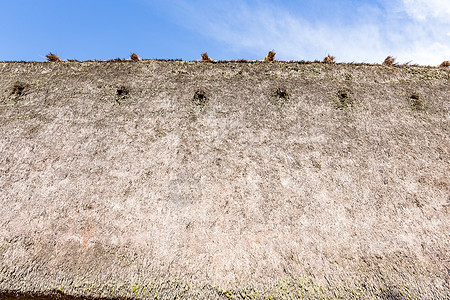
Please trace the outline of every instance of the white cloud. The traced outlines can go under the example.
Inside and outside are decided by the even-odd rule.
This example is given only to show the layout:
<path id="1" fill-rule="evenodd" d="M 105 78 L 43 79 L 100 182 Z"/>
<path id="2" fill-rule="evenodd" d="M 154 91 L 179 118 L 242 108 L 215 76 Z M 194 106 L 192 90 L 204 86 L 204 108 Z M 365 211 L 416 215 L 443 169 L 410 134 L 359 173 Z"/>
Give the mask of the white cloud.
<path id="1" fill-rule="evenodd" d="M 407 13 L 413 18 L 422 21 L 432 18 L 438 19 L 443 22 L 450 24 L 450 0 L 402 0 L 403 4 Z"/>
<path id="2" fill-rule="evenodd" d="M 275 49 L 278 59 L 295 60 L 310 60 L 321 59 L 329 53 L 335 56 L 338 61 L 354 62 L 381 62 L 388 54 L 397 57 L 399 62 L 411 61 L 414 63 L 436 65 L 450 57 L 450 41 L 448 34 L 450 15 L 450 0 L 421 0 L 381 1 L 383 7 L 370 6 L 346 7 L 351 13 L 340 17 L 349 19 L 344 22 L 322 18 L 314 21 L 309 20 L 307 14 L 295 13 L 280 5 L 275 5 L 273 1 L 239 1 L 231 0 L 224 4 L 217 4 L 213 1 L 205 2 L 176 0 L 175 2 L 180 9 L 179 13 L 183 15 L 183 24 L 211 38 L 223 42 L 230 47 L 230 51 L 251 53 L 262 58 L 268 50 Z"/>

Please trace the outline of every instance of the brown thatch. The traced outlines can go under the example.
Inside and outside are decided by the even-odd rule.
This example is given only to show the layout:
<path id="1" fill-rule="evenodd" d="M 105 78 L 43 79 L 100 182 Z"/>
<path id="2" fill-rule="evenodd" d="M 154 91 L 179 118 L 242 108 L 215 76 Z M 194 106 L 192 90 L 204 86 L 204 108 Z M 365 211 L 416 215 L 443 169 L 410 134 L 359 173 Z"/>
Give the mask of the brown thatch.
<path id="1" fill-rule="evenodd" d="M 57 55 L 52 53 L 51 51 L 50 53 L 46 55 L 47 60 L 50 62 L 62 62 L 62 59 L 58 56 Z"/>
<path id="2" fill-rule="evenodd" d="M 443 61 L 440 65 L 440 67 L 450 67 L 450 61 Z"/>
<path id="3" fill-rule="evenodd" d="M 328 55 L 328 56 L 324 58 L 323 63 L 332 64 L 334 64 L 335 63 L 334 59 L 335 61 L 335 57 L 330 55 Z"/>
<path id="4" fill-rule="evenodd" d="M 201 54 L 202 60 L 200 61 L 205 62 L 213 62 L 213 60 L 208 56 L 207 52 Z"/>
<path id="5" fill-rule="evenodd" d="M 448 132 L 448 82 L 449 68 L 414 67 L 414 69 L 369 65 L 284 62 L 266 63 L 260 62 L 192 63 L 165 61 L 115 63 L 107 62 L 71 63 L 0 63 L 0 300 L 9 292 L 47 295 L 52 299 L 68 295 L 88 299 L 447 299 L 449 274 L 442 259 L 448 256 L 448 205 L 450 148 L 446 147 Z M 179 71 L 188 71 L 189 76 L 179 76 Z M 347 74 L 353 74 L 351 80 L 343 80 Z"/>
<path id="6" fill-rule="evenodd" d="M 130 59 L 133 61 L 139 61 L 143 60 L 135 53 L 133 53 L 130 55 Z"/>
<path id="7" fill-rule="evenodd" d="M 270 62 L 274 61 L 274 58 L 276 54 L 274 51 L 269 51 L 269 52 L 265 58 L 264 57 L 264 62 Z"/>
<path id="8" fill-rule="evenodd" d="M 384 61 L 382 64 L 382 65 L 391 66 L 395 64 L 395 58 L 391 56 L 388 56 Z"/>

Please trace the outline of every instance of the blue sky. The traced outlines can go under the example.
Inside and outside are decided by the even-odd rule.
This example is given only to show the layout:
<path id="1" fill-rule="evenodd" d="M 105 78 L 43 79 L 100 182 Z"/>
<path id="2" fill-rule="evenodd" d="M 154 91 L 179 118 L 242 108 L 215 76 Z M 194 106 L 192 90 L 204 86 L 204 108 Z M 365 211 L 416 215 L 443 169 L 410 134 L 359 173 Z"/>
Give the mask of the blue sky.
<path id="1" fill-rule="evenodd" d="M 320 0 L 231 0 L 227 1 L 201 0 L 73 0 L 0 0 L 0 60 L 20 60 L 43 61 L 50 50 L 64 59 L 112 59 L 117 57 L 126 58 L 134 51 L 144 58 L 181 58 L 185 60 L 198 60 L 201 53 L 206 52 L 214 59 L 262 59 L 270 49 L 275 51 L 279 60 L 320 60 L 328 54 L 335 56 L 338 62 L 382 62 L 387 55 L 395 56 L 399 62 L 409 62 L 427 65 L 436 65 L 445 60 L 450 60 L 450 0 L 380 0 L 376 1 L 362 0 L 340 0 L 336 1 Z"/>

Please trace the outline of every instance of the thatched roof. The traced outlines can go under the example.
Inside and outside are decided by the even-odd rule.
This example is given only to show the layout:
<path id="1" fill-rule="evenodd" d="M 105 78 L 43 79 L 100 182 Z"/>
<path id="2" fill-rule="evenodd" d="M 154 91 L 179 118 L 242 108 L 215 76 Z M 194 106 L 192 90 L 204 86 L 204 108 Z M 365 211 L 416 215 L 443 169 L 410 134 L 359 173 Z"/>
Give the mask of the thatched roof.
<path id="1" fill-rule="evenodd" d="M 195 298 L 282 297 L 375 297 L 389 299 L 408 297 L 443 299 L 448 291 L 448 218 L 450 165 L 449 144 L 449 69 L 424 67 L 391 67 L 367 65 L 275 62 L 270 63 L 143 61 L 139 64 L 128 62 L 0 63 L 0 293 L 14 292 L 94 297 L 172 298 L 176 295 Z"/>

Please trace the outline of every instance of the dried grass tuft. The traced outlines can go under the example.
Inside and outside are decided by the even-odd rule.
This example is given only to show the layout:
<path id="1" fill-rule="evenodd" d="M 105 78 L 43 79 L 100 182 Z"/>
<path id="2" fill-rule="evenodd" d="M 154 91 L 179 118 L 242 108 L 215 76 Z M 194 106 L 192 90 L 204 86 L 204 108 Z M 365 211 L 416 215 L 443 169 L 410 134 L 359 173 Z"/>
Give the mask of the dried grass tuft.
<path id="1" fill-rule="evenodd" d="M 450 67 L 450 61 L 445 61 L 441 63 L 440 66 L 441 67 Z"/>
<path id="2" fill-rule="evenodd" d="M 202 60 L 200 61 L 205 62 L 213 62 L 213 60 L 208 56 L 207 52 L 201 54 Z"/>
<path id="3" fill-rule="evenodd" d="M 130 59 L 133 61 L 139 61 L 143 60 L 135 53 L 133 53 L 130 55 Z"/>
<path id="4" fill-rule="evenodd" d="M 323 63 L 332 64 L 334 64 L 335 63 L 334 59 L 335 61 L 335 57 L 330 55 L 328 55 L 328 56 L 324 58 Z"/>
<path id="5" fill-rule="evenodd" d="M 270 62 L 274 61 L 274 58 L 276 54 L 274 51 L 269 51 L 267 55 L 264 59 L 264 62 Z"/>
<path id="6" fill-rule="evenodd" d="M 388 56 L 384 61 L 382 64 L 383 65 L 390 66 L 395 65 L 395 58 L 391 56 Z"/>
<path id="7" fill-rule="evenodd" d="M 58 56 L 54 54 L 51 51 L 50 53 L 46 55 L 47 60 L 50 62 L 62 62 L 62 59 Z"/>

